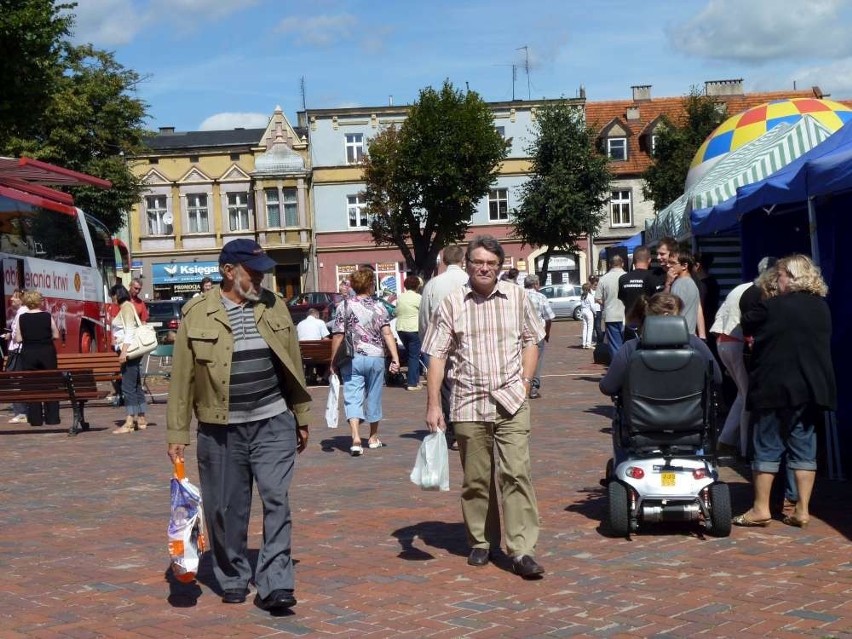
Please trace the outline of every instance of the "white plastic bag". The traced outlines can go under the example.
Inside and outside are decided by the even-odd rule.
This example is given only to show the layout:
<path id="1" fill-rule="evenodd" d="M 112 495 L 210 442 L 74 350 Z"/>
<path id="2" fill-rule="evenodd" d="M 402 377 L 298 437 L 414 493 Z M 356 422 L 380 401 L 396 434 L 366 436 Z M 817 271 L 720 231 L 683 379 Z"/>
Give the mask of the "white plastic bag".
<path id="1" fill-rule="evenodd" d="M 168 529 L 168 546 L 173 574 L 178 581 L 189 583 L 195 579 L 202 553 L 205 549 L 205 540 L 203 532 L 203 516 L 200 492 L 185 476 L 183 462 L 179 460 L 174 465 L 174 475 L 171 481 L 171 513 Z"/>
<path id="2" fill-rule="evenodd" d="M 327 400 L 325 415 L 328 428 L 338 428 L 338 409 L 340 390 L 340 381 L 336 374 L 329 375 L 329 390 Z"/>
<path id="3" fill-rule="evenodd" d="M 410 478 L 413 483 L 420 486 L 424 490 L 434 490 L 449 491 L 449 459 L 445 431 L 439 430 L 427 435 L 422 442 L 417 454 L 415 465 L 411 473 Z"/>

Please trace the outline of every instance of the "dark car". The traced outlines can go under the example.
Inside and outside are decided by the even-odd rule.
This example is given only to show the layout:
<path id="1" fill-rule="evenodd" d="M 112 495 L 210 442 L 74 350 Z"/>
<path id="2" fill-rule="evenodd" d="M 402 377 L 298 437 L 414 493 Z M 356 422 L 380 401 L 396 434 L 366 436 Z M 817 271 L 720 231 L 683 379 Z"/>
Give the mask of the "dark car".
<path id="1" fill-rule="evenodd" d="M 296 295 L 286 302 L 294 323 L 298 323 L 307 316 L 309 309 L 314 308 L 318 310 L 320 314 L 320 319 L 326 322 L 331 319 L 331 313 L 333 313 L 334 305 L 340 298 L 340 294 L 336 292 L 318 292 L 307 292 Z"/>
<path id="2" fill-rule="evenodd" d="M 160 343 L 171 341 L 168 336 L 179 328 L 182 316 L 181 310 L 186 301 L 182 299 L 175 300 L 159 300 L 145 302 L 149 312 L 148 322 L 154 326 Z"/>

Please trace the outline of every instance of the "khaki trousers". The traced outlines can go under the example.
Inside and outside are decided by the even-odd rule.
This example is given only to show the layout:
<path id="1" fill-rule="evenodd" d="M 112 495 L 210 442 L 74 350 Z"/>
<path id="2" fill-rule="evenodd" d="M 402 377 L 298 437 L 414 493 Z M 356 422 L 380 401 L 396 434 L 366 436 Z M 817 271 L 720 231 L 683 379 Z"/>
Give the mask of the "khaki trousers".
<path id="1" fill-rule="evenodd" d="M 539 533 L 539 516 L 535 494 L 531 480 L 531 467 L 529 451 L 530 421 L 529 405 L 526 401 L 514 416 L 499 407 L 497 420 L 493 422 L 454 422 L 455 433 L 459 446 L 464 476 L 461 499 L 463 515 L 471 548 L 498 548 L 500 544 L 500 519 L 497 494 L 498 486 L 501 493 L 507 552 L 511 556 L 534 555 Z"/>

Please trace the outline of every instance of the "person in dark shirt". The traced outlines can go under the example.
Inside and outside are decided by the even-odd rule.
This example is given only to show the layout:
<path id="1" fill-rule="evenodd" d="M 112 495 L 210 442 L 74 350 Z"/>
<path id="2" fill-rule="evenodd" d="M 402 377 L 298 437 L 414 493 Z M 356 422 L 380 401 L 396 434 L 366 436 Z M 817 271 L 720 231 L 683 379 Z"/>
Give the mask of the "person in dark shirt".
<path id="1" fill-rule="evenodd" d="M 636 327 L 626 320 L 632 315 L 633 307 L 637 300 L 644 296 L 649 298 L 662 288 L 659 278 L 654 275 L 649 269 L 651 259 L 650 250 L 645 246 L 639 246 L 633 251 L 633 270 L 621 275 L 618 282 L 618 298 L 624 305 L 626 319 L 622 337 L 625 341 L 638 336 L 636 332 Z"/>

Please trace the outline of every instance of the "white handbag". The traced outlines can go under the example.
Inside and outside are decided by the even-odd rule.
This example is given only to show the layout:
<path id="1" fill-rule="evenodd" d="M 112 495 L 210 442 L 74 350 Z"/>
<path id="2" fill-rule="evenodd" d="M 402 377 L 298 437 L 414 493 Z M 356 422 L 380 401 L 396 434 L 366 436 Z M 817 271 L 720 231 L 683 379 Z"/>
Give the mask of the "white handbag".
<path id="1" fill-rule="evenodd" d="M 154 350 L 157 346 L 157 339 L 155 330 L 151 325 L 143 324 L 136 311 L 135 307 L 133 307 L 134 316 L 136 321 L 136 326 L 132 340 L 127 349 L 126 353 L 127 359 L 137 359 Z"/>

